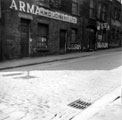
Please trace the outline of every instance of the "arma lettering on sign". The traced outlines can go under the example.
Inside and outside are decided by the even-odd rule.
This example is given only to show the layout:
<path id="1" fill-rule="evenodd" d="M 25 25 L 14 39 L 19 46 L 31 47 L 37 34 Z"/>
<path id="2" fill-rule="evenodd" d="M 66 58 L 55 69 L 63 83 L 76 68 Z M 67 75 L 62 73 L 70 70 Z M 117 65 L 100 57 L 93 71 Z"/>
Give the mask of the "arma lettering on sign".
<path id="1" fill-rule="evenodd" d="M 27 13 L 31 13 L 32 14 L 46 17 L 58 20 L 67 22 L 77 24 L 77 18 L 70 15 L 65 14 L 57 12 L 56 12 L 46 9 L 45 8 L 34 5 L 30 5 L 29 3 L 26 3 L 22 1 L 19 1 L 19 4 L 16 3 L 15 0 L 12 0 L 10 7 L 10 9 L 12 9 Z"/>

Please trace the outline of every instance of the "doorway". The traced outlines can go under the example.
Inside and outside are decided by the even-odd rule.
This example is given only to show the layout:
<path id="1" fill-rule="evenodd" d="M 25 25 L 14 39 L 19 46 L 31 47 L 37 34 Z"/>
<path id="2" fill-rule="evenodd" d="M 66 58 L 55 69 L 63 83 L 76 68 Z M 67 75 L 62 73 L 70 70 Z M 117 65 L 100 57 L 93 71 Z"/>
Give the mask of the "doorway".
<path id="1" fill-rule="evenodd" d="M 60 30 L 60 45 L 59 46 L 61 51 L 66 51 L 66 47 L 67 35 L 67 31 L 65 30 Z"/>
<path id="2" fill-rule="evenodd" d="M 96 38 L 96 32 L 92 29 L 90 29 L 87 31 L 88 35 L 87 48 L 89 50 L 95 50 L 95 46 L 96 42 L 95 44 Z"/>
<path id="3" fill-rule="evenodd" d="M 29 39 L 30 25 L 30 20 L 25 19 L 21 19 L 21 24 L 20 22 L 21 28 L 21 57 L 25 57 L 29 56 Z"/>

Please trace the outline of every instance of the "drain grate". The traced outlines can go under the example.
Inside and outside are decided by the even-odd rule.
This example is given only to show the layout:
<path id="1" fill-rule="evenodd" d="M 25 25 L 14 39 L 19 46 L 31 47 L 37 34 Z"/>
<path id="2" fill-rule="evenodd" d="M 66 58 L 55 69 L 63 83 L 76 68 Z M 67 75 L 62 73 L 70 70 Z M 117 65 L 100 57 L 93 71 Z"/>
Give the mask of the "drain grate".
<path id="1" fill-rule="evenodd" d="M 84 101 L 82 101 L 79 99 L 69 104 L 68 106 L 79 109 L 85 109 L 91 105 L 92 104 Z"/>

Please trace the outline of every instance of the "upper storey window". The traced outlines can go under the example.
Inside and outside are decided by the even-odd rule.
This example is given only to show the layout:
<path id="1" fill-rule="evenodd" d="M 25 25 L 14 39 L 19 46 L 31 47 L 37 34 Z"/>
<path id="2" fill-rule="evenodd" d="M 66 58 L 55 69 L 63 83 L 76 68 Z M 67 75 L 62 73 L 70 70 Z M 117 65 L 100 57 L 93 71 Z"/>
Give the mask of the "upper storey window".
<path id="1" fill-rule="evenodd" d="M 78 0 L 72 0 L 72 14 L 77 14 L 75 15 L 79 14 L 79 13 Z"/>
<path id="2" fill-rule="evenodd" d="M 49 3 L 51 8 L 54 8 L 59 9 L 61 6 L 61 0 L 49 0 L 50 2 Z"/>
<path id="3" fill-rule="evenodd" d="M 89 16 L 90 18 L 94 18 L 95 17 L 95 13 L 94 4 L 94 0 L 90 0 L 90 7 Z"/>
<path id="4" fill-rule="evenodd" d="M 41 6 L 45 7 L 49 7 L 49 0 L 38 0 L 38 4 Z"/>

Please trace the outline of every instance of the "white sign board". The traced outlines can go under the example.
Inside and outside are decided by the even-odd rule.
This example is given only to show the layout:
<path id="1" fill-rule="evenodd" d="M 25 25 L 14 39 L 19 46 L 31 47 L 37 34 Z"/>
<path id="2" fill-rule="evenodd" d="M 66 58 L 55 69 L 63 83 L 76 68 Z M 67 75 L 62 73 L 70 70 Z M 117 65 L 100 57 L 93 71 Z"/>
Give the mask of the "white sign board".
<path id="1" fill-rule="evenodd" d="M 24 1 L 20 1 L 17 3 L 16 4 L 15 0 L 12 0 L 10 7 L 10 9 L 12 9 L 27 13 L 31 13 L 32 14 L 46 17 L 54 19 L 63 21 L 71 23 L 77 24 L 77 18 L 70 15 L 64 14 L 62 13 L 49 10 L 42 7 L 37 6 L 35 5 L 31 5 L 28 3 L 22 2 Z"/>

